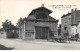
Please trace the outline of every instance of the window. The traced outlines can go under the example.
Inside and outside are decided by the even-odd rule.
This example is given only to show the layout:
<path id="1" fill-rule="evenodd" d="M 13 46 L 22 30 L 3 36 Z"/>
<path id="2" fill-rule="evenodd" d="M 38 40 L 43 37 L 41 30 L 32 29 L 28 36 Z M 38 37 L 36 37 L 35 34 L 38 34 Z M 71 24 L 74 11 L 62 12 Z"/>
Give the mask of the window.
<path id="1" fill-rule="evenodd" d="M 37 19 L 48 19 L 46 15 L 47 14 L 41 13 L 37 15 L 36 18 Z"/>

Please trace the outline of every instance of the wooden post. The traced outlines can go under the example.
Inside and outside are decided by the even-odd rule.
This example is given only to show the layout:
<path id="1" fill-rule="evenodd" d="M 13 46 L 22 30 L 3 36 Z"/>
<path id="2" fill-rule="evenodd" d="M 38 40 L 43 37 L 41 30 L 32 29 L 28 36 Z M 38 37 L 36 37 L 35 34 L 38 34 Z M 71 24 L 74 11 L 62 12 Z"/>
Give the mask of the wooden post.
<path id="1" fill-rule="evenodd" d="M 19 39 L 21 39 L 21 33 L 20 35 L 21 30 L 20 32 L 20 26 L 19 28 Z"/>
<path id="2" fill-rule="evenodd" d="M 49 17 L 48 19 L 48 25 L 49 23 L 48 32 L 48 36 L 47 40 L 49 40 L 49 26 L 50 28 Z"/>
<path id="3" fill-rule="evenodd" d="M 35 35 L 36 34 L 35 31 L 35 25 L 34 28 L 34 40 L 36 38 Z"/>
<path id="4" fill-rule="evenodd" d="M 24 34 L 23 39 L 27 38 L 25 36 L 25 20 L 24 23 Z"/>
<path id="5" fill-rule="evenodd" d="M 48 29 L 48 33 L 47 40 L 49 40 L 49 27 Z"/>

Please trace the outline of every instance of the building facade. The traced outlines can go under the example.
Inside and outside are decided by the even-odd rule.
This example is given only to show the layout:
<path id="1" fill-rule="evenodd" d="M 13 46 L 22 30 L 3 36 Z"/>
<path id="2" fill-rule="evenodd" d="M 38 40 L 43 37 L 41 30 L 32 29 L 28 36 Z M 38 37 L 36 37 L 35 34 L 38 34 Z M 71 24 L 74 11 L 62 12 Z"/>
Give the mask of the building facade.
<path id="1" fill-rule="evenodd" d="M 74 11 L 74 9 L 71 10 L 71 13 L 66 14 L 61 17 L 61 21 L 62 19 L 61 23 L 62 27 L 61 28 L 61 33 L 62 35 L 66 33 L 68 33 L 69 37 L 70 37 L 76 34 L 77 32 L 77 25 L 79 20 L 80 22 L 80 10 L 77 10 L 77 7 Z"/>
<path id="2" fill-rule="evenodd" d="M 71 13 L 69 13 L 67 14 L 63 16 L 62 15 L 61 22 L 61 33 L 62 35 L 66 33 L 72 34 L 71 33 Z"/>
<path id="3" fill-rule="evenodd" d="M 44 6 L 43 4 L 42 6 L 33 10 L 32 11 L 29 15 L 28 17 L 21 19 L 23 18 L 20 19 L 18 24 L 19 28 L 19 38 L 22 39 L 26 40 L 25 39 L 27 40 L 30 39 L 48 39 L 52 37 L 54 37 L 58 35 L 57 27 L 58 23 L 58 20 L 57 20 L 52 17 L 48 15 L 53 12 L 45 7 Z"/>

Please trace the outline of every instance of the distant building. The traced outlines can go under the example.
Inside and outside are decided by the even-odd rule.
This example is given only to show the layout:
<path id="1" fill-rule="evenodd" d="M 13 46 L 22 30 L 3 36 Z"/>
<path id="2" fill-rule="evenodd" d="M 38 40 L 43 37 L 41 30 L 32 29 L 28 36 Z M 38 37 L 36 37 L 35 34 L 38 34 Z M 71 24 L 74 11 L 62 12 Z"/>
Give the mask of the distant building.
<path id="1" fill-rule="evenodd" d="M 80 10 L 77 10 L 77 7 L 74 11 L 72 8 L 71 13 L 65 14 L 61 17 L 61 27 L 62 25 L 61 29 L 61 33 L 62 35 L 66 33 L 68 33 L 70 38 L 72 34 L 76 34 L 77 33 L 76 26 L 78 23 L 79 20 L 80 22 Z"/>
<path id="2" fill-rule="evenodd" d="M 22 39 L 48 39 L 52 37 L 54 37 L 58 35 L 57 27 L 58 23 L 58 20 L 57 20 L 52 17 L 48 15 L 53 12 L 45 7 L 44 6 L 43 4 L 42 6 L 33 10 L 32 11 L 27 18 L 23 18 L 22 20 L 22 18 L 20 19 L 18 24 L 19 26 L 19 38 Z"/>
<path id="3" fill-rule="evenodd" d="M 0 38 L 7 38 L 7 33 L 2 27 L 0 30 Z"/>

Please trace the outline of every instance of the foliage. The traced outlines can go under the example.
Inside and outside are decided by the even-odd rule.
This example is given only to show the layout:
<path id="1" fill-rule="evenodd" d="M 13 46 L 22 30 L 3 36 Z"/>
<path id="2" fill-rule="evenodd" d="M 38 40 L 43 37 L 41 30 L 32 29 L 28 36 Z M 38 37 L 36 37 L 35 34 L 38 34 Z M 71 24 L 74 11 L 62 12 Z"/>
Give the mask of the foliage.
<path id="1" fill-rule="evenodd" d="M 6 21 L 2 23 L 2 25 L 5 30 L 13 28 L 14 26 L 11 21 L 8 21 L 8 18 Z"/>
<path id="2" fill-rule="evenodd" d="M 3 28 L 7 33 L 7 38 L 17 38 L 18 36 L 18 28 L 17 27 L 13 25 L 11 21 L 6 20 L 6 21 L 2 23 Z"/>

